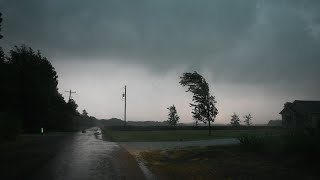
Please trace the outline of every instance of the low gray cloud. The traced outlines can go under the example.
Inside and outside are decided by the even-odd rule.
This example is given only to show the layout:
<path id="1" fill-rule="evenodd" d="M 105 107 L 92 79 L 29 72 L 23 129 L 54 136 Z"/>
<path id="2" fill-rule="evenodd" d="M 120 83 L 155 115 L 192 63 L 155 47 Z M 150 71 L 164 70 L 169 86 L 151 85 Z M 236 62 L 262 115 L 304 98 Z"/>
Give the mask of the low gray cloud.
<path id="1" fill-rule="evenodd" d="M 41 49 L 47 56 L 56 58 L 53 60 L 66 59 L 115 59 L 123 63 L 143 64 L 147 68 L 153 68 L 159 71 L 184 64 L 192 69 L 197 69 L 201 67 L 210 67 L 218 77 L 223 77 L 235 81 L 272 81 L 281 76 L 288 80 L 293 76 L 300 80 L 312 76 L 319 75 L 316 67 L 319 63 L 319 40 L 317 27 L 320 17 L 318 11 L 319 3 L 315 1 L 227 1 L 219 0 L 215 1 L 207 0 L 200 1 L 184 0 L 161 0 L 119 1 L 115 0 L 103 1 L 87 1 L 83 0 L 65 1 L 51 1 L 35 0 L 29 1 L 3 0 L 0 5 L 5 17 L 4 34 L 8 43 L 26 43 Z M 307 73 L 296 75 L 301 68 L 308 69 Z"/>
<path id="2" fill-rule="evenodd" d="M 193 63 L 198 60 L 205 60 L 207 56 L 224 49 L 232 48 L 236 41 L 248 35 L 248 28 L 255 22 L 256 4 L 249 1 L 234 2 L 230 1 L 187 1 L 183 0 L 173 1 L 158 1 L 154 0 L 136 1 L 44 1 L 10 1 L 2 2 L 3 11 L 7 20 L 6 36 L 15 42 L 24 42 L 47 50 L 49 54 L 57 52 L 62 56 L 81 57 L 116 57 L 120 59 L 142 61 L 148 64 L 164 64 L 174 61 L 178 63 Z"/>
<path id="3" fill-rule="evenodd" d="M 91 1 L 83 0 L 54 1 L 48 0 L 0 0 L 0 10 L 3 14 L 3 38 L 1 45 L 7 49 L 16 44 L 24 43 L 40 50 L 56 64 L 63 66 L 64 61 L 79 63 L 86 61 L 93 64 L 102 62 L 117 64 L 135 65 L 159 77 L 163 76 L 168 72 L 182 67 L 189 71 L 196 70 L 209 75 L 208 79 L 216 84 L 228 84 L 233 87 L 238 84 L 242 87 L 246 85 L 252 87 L 257 86 L 276 96 L 282 95 L 288 97 L 307 97 L 311 99 L 319 98 L 320 85 L 318 78 L 320 74 L 320 1 L 316 0 L 205 0 L 198 1 L 192 0 L 95 0 Z"/>

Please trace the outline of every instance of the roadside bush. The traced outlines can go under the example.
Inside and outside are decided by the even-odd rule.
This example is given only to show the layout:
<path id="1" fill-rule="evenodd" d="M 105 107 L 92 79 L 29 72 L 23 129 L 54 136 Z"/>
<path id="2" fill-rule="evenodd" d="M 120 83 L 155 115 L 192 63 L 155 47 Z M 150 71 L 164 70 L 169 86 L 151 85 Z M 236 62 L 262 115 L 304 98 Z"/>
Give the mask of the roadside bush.
<path id="1" fill-rule="evenodd" d="M 320 152 L 320 144 L 319 137 L 311 136 L 300 133 L 294 133 L 296 134 L 292 134 L 285 136 L 283 136 L 284 147 L 284 151 L 289 152 L 295 153 L 298 152 Z"/>
<path id="2" fill-rule="evenodd" d="M 252 150 L 257 150 L 263 148 L 266 142 L 266 136 L 262 136 L 254 135 L 245 134 L 243 135 L 242 135 L 237 138 L 239 141 L 241 146 L 247 149 Z"/>
<path id="3" fill-rule="evenodd" d="M 267 152 L 271 152 L 296 153 L 303 153 L 320 152 L 320 144 L 319 137 L 309 136 L 302 133 L 296 132 L 297 133 L 290 132 L 289 134 L 277 136 L 267 135 L 259 136 L 255 135 L 251 135 L 245 134 L 246 135 L 242 135 L 237 139 L 240 141 L 240 145 L 246 150 L 262 151 Z"/>
<path id="4" fill-rule="evenodd" d="M 0 142 L 7 141 L 11 141 L 16 139 L 19 134 L 20 134 L 21 130 L 20 118 L 17 116 L 13 114 L 5 113 L 0 113 Z"/>

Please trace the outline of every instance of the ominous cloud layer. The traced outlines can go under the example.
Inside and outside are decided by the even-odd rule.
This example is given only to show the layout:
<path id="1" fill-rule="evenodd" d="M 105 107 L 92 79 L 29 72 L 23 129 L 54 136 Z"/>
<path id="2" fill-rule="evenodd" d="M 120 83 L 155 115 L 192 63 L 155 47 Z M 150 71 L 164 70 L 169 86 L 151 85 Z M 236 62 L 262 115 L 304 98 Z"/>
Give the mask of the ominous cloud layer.
<path id="1" fill-rule="evenodd" d="M 266 1 L 260 0 L 203 0 L 199 1 L 191 0 L 96 0 L 92 1 L 82 0 L 55 1 L 45 0 L 30 0 L 26 1 L 10 0 L 0 0 L 0 10 L 4 15 L 3 32 L 4 38 L 1 44 L 6 50 L 14 45 L 24 43 L 40 50 L 55 64 L 58 72 L 60 71 L 60 87 L 77 86 L 79 90 L 88 87 L 72 76 L 88 71 L 85 77 L 98 81 L 102 78 L 113 77 L 109 80 L 115 79 L 114 65 L 130 67 L 134 75 L 123 76 L 127 83 L 133 82 L 137 78 L 141 78 L 138 86 L 147 87 L 146 83 L 157 81 L 164 86 L 169 84 L 176 94 L 183 91 L 174 85 L 178 80 L 174 71 L 181 73 L 187 70 L 197 70 L 204 74 L 213 87 L 220 104 L 220 115 L 222 119 L 227 119 L 231 111 L 242 111 L 246 112 L 255 111 L 258 117 L 265 120 L 275 117 L 285 101 L 297 99 L 320 99 L 320 87 L 318 78 L 320 74 L 320 3 L 316 0 L 270 0 Z M 162 99 L 170 94 L 158 87 L 145 92 L 145 94 L 159 94 L 159 106 L 152 110 L 153 114 L 157 114 L 157 109 L 166 104 Z M 84 108 L 91 98 L 89 91 L 79 105 Z M 181 107 L 187 106 L 185 102 L 191 101 L 186 97 L 182 97 L 175 100 L 184 103 Z M 105 116 L 98 107 L 92 105 L 92 111 L 96 111 L 99 116 Z M 103 89 L 101 85 L 94 89 Z M 138 74 L 145 70 L 145 75 Z M 105 69 L 98 70 L 102 65 Z M 72 68 L 76 63 L 78 68 Z M 118 70 L 122 75 L 124 70 Z M 163 115 L 160 119 L 166 116 L 162 110 Z M 87 64 L 93 65 L 90 69 Z M 169 75 L 176 76 L 170 79 Z M 145 117 L 152 119 L 151 115 Z M 111 81 L 115 83 L 120 81 Z"/>

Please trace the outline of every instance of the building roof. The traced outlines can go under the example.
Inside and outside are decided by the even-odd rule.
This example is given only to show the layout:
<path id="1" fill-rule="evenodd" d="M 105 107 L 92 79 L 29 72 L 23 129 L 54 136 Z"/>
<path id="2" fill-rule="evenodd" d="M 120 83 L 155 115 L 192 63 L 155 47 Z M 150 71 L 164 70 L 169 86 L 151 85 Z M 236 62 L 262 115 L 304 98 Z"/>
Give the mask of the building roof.
<path id="1" fill-rule="evenodd" d="M 285 110 L 289 109 L 295 112 L 300 113 L 320 113 L 320 101 L 309 101 L 295 100 L 294 102 L 289 105 L 288 106 L 288 107 L 283 109 L 280 113 L 281 115 Z"/>

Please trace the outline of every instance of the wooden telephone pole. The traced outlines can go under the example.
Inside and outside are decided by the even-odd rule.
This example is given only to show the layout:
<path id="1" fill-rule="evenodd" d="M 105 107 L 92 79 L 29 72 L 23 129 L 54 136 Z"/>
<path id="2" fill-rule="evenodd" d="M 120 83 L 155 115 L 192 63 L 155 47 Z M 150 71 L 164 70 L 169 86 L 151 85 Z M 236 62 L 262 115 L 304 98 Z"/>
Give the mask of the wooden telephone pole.
<path id="1" fill-rule="evenodd" d="M 124 91 L 123 95 L 125 103 L 124 108 L 124 128 L 126 125 L 126 95 L 127 97 L 126 92 L 126 86 L 124 87 Z"/>
<path id="2" fill-rule="evenodd" d="M 70 93 L 69 94 L 68 102 L 70 102 L 71 96 L 73 93 L 77 93 L 76 92 L 72 92 L 71 89 L 68 91 L 64 91 L 66 92 Z"/>

